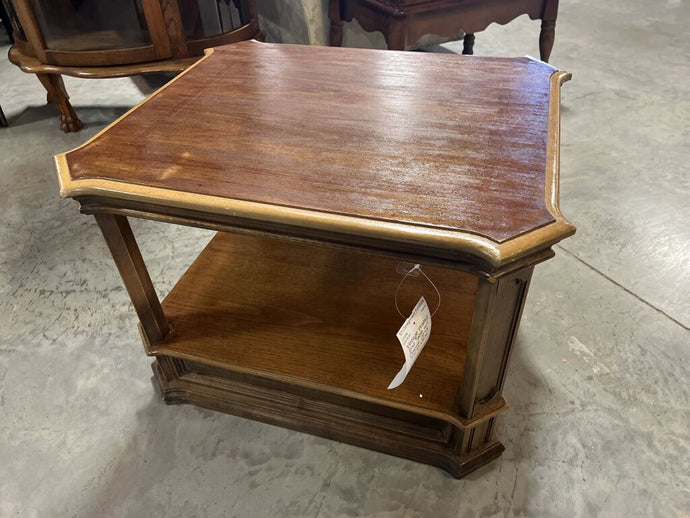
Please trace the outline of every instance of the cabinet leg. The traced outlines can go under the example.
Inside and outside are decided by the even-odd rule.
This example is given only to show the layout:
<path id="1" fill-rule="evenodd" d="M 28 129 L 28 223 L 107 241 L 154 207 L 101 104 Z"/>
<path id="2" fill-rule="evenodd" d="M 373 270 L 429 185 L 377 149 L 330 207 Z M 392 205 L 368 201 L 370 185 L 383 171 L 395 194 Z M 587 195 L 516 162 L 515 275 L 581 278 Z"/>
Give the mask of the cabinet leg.
<path id="1" fill-rule="evenodd" d="M 69 97 L 67 93 L 61 76 L 57 74 L 50 74 L 38 73 L 37 77 L 47 91 L 47 100 L 57 105 L 60 113 L 60 129 L 64 132 L 75 132 L 81 129 L 83 125 L 69 101 Z"/>
<path id="2" fill-rule="evenodd" d="M 329 45 L 333 47 L 341 47 L 343 40 L 343 24 L 342 20 L 331 20 L 329 38 Z"/>
<path id="3" fill-rule="evenodd" d="M 404 21 L 398 21 L 396 20 L 391 22 L 388 28 L 388 32 L 384 34 L 387 44 L 389 50 L 401 50 L 403 51 L 407 49 L 407 27 Z"/>
<path id="4" fill-rule="evenodd" d="M 329 35 L 329 45 L 335 47 L 341 47 L 343 39 L 343 22 L 340 11 L 340 0 L 330 0 L 329 5 L 330 32 Z"/>
<path id="5" fill-rule="evenodd" d="M 540 59 L 545 62 L 548 62 L 554 44 L 555 36 L 555 21 L 542 20 L 541 29 L 539 41 Z"/>
<path id="6" fill-rule="evenodd" d="M 141 323 L 142 329 L 149 344 L 162 343 L 169 331 L 169 327 L 132 231 L 126 217 L 109 214 L 95 214 L 96 219 L 110 250 Z"/>
<path id="7" fill-rule="evenodd" d="M 463 49 L 462 54 L 467 55 L 473 55 L 473 48 L 475 40 L 475 36 L 472 32 L 464 35 L 463 42 Z"/>

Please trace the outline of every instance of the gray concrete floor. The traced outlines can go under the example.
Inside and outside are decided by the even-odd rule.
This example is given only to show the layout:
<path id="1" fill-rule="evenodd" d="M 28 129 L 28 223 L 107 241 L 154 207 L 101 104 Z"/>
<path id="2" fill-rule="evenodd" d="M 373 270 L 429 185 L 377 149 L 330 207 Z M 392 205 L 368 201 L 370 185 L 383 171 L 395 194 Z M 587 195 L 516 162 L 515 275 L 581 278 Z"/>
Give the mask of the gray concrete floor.
<path id="1" fill-rule="evenodd" d="M 0 132 L 0 517 L 143 516 L 331 517 L 580 516 L 690 516 L 690 400 L 688 386 L 690 331 L 690 189 L 688 172 L 690 113 L 690 3 L 683 1 L 562 1 L 552 63 L 573 72 L 575 78 L 563 88 L 561 206 L 566 216 L 579 227 L 577 235 L 556 247 L 557 257 L 537 268 L 505 389 L 512 408 L 503 416 L 498 432 L 507 449 L 501 458 L 460 481 L 454 480 L 438 469 L 291 431 L 188 406 L 167 407 L 155 397 L 130 304 L 93 220 L 79 214 L 73 202 L 59 199 L 51 155 L 77 146 L 144 96 L 131 79 L 100 81 L 65 79 L 73 102 L 87 126 L 80 134 L 62 135 L 54 107 L 44 106 L 45 93 L 37 80 L 0 59 L 0 102 L 12 126 Z M 159 293 L 163 296 L 210 236 L 208 232 L 137 221 L 133 222 Z M 477 36 L 476 53 L 487 55 L 537 55 L 538 22 L 521 19 L 504 27 L 494 26 Z"/>

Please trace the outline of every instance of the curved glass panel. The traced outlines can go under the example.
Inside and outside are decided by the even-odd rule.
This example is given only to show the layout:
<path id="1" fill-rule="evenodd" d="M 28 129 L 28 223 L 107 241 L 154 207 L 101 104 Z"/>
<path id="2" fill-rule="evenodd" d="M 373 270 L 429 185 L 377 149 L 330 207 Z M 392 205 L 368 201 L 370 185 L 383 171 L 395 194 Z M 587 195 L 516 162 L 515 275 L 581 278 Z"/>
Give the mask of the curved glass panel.
<path id="1" fill-rule="evenodd" d="M 251 21 L 250 0 L 178 0 L 181 16 L 185 31 L 185 35 L 188 40 L 196 40 L 216 36 L 234 31 Z"/>
<path id="2" fill-rule="evenodd" d="M 142 0 L 31 0 L 37 20 L 46 42 L 47 49 L 62 51 L 78 51 L 119 49 L 152 45 L 142 6 Z"/>

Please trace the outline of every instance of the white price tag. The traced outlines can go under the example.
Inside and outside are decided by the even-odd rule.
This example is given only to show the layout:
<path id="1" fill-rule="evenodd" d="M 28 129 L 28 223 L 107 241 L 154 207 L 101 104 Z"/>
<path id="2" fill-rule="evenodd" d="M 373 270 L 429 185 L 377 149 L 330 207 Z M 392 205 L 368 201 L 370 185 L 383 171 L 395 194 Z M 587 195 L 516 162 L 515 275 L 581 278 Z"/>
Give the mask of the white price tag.
<path id="1" fill-rule="evenodd" d="M 405 357 L 405 362 L 401 369 L 387 388 L 390 389 L 398 387 L 405 379 L 428 340 L 431 332 L 431 315 L 427 304 L 423 296 L 421 297 L 410 315 L 405 321 L 399 330 L 396 335 L 401 344 Z"/>

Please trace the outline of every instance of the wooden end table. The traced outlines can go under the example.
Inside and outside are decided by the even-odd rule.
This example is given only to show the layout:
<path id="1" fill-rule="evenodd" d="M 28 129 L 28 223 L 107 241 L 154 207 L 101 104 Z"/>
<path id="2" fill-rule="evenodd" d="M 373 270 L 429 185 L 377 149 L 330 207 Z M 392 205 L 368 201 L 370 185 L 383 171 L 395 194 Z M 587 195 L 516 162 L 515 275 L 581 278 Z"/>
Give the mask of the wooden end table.
<path id="1" fill-rule="evenodd" d="M 463 54 L 473 54 L 475 33 L 483 30 L 492 23 L 504 25 L 521 15 L 527 15 L 534 20 L 541 20 L 541 29 L 539 37 L 540 58 L 547 63 L 554 43 L 556 18 L 558 10 L 558 0 L 354 0 L 329 0 L 330 35 L 329 40 L 331 46 L 341 46 L 343 35 L 343 21 L 349 22 L 356 18 L 365 31 L 382 31 L 390 50 L 406 50 L 414 46 L 423 35 L 432 34 L 450 38 L 461 30 L 465 32 L 463 50 Z"/>
<path id="2" fill-rule="evenodd" d="M 138 314 L 146 353 L 155 357 L 154 374 L 167 403 L 190 403 L 279 425 L 439 466 L 459 478 L 501 454 L 503 447 L 495 438 L 497 416 L 507 408 L 501 392 L 533 266 L 553 255 L 550 246 L 575 232 L 557 208 L 560 86 L 570 75 L 529 58 L 503 59 L 268 44 L 250 41 L 219 48 L 82 146 L 56 158 L 62 195 L 77 200 L 83 213 L 95 215 Z M 126 218 L 136 217 L 219 230 L 215 237 L 160 305 Z M 395 335 L 403 320 L 395 310 L 394 297 L 403 263 L 420 263 L 443 297 L 429 341 L 405 382 L 393 391 L 386 388 L 404 361 Z M 413 286 L 409 299 L 399 301 L 409 311 L 419 295 Z"/>

